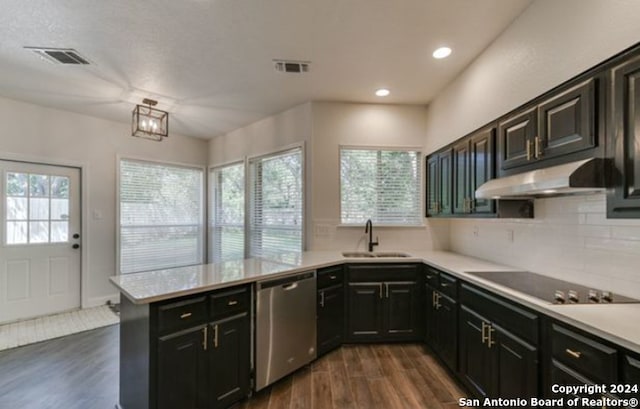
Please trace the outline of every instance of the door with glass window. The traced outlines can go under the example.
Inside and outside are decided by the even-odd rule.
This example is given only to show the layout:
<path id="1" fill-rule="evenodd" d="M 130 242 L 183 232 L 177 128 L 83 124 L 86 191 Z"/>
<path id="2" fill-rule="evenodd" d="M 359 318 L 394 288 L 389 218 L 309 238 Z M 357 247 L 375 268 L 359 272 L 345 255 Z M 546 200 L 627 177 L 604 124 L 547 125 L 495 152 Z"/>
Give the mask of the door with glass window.
<path id="1" fill-rule="evenodd" d="M 0 168 L 2 180 L 2 199 L 0 205 L 2 217 L 2 242 L 0 248 L 0 323 L 18 320 L 72 309 L 80 306 L 81 257 L 80 216 L 80 170 L 75 168 L 6 161 L 0 161 Z"/>

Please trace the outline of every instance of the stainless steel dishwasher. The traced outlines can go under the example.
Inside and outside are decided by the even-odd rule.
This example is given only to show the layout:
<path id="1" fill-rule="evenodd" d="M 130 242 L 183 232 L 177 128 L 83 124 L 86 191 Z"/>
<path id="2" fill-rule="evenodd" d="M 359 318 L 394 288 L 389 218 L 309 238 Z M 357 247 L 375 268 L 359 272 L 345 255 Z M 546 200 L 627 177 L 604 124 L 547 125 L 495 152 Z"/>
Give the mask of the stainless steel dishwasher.
<path id="1" fill-rule="evenodd" d="M 317 355 L 316 348 L 316 276 L 315 272 L 307 272 L 284 278 L 258 282 L 257 287 L 256 314 L 256 392 L 315 359 Z"/>

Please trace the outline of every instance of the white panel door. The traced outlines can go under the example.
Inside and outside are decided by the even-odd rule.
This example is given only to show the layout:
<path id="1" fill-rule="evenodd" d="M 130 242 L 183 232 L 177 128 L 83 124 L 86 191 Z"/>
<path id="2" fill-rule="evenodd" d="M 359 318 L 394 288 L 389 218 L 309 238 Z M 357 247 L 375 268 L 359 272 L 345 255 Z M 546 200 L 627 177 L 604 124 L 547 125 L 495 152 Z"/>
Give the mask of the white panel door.
<path id="1" fill-rule="evenodd" d="M 54 166 L 8 161 L 0 161 L 2 197 L 0 211 L 2 218 L 0 254 L 0 323 L 13 321 L 68 310 L 80 307 L 81 253 L 80 170 L 76 168 Z"/>

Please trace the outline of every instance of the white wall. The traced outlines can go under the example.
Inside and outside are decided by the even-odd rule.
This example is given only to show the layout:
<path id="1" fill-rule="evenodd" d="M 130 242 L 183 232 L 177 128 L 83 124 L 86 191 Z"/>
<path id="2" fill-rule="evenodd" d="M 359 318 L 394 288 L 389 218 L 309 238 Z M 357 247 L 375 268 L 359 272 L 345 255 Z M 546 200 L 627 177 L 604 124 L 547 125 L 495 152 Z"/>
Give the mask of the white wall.
<path id="1" fill-rule="evenodd" d="M 293 144 L 307 141 L 311 133 L 311 103 L 299 105 L 279 114 L 268 117 L 242 128 L 233 131 L 227 134 L 215 137 L 209 142 L 209 165 L 214 166 L 242 159 L 248 156 L 253 156 L 271 152 Z"/>
<path id="2" fill-rule="evenodd" d="M 83 165 L 88 190 L 85 194 L 87 201 L 83 203 L 88 216 L 84 221 L 88 235 L 81 240 L 86 252 L 87 282 L 83 283 L 83 306 L 98 305 L 117 296 L 117 290 L 108 282 L 108 278 L 117 273 L 116 258 L 116 195 L 117 155 L 146 159 L 207 166 L 207 141 L 173 134 L 160 143 L 131 137 L 130 125 L 103 120 L 83 115 L 52 109 L 0 97 L 0 121 L 2 125 L 0 140 L 0 159 L 14 159 L 18 158 L 56 164 Z M 101 219 L 93 218 L 95 210 L 101 214 Z"/>
<path id="3" fill-rule="evenodd" d="M 423 151 L 426 112 L 423 106 L 313 102 L 313 122 L 311 179 L 312 197 L 312 215 L 309 224 L 309 249 L 318 250 L 364 250 L 366 246 L 363 233 L 365 226 L 353 227 L 340 227 L 339 154 L 339 145 L 386 147 L 402 146 L 418 148 Z M 375 227 L 374 232 L 379 238 L 380 245 L 375 250 L 391 250 L 435 248 L 444 248 L 448 243 L 448 221 L 432 222 L 428 226 L 411 228 Z M 424 173 L 424 163 L 421 167 Z"/>
<path id="4" fill-rule="evenodd" d="M 427 152 L 431 152 L 511 110 L 553 87 L 640 41 L 640 26 L 636 23 L 640 11 L 640 2 L 633 0 L 602 1 L 598 0 L 575 0 L 549 1 L 537 0 L 481 55 L 429 105 L 426 132 Z M 625 220 L 606 220 L 603 195 L 535 200 L 535 220 L 455 220 L 451 222 L 450 250 L 546 274 L 594 285 L 629 295 L 640 296 L 640 275 L 637 267 L 640 263 L 640 222 Z M 507 230 L 514 230 L 514 243 L 507 240 Z M 475 225 L 479 228 L 478 238 L 473 235 Z"/>

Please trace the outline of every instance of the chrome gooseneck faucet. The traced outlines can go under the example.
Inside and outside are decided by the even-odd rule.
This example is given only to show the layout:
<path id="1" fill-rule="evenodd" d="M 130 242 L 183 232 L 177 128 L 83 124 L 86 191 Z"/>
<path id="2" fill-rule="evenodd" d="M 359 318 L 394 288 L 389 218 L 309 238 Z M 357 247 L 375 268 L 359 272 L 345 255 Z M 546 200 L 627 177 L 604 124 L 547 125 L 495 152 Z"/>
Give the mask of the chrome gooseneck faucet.
<path id="1" fill-rule="evenodd" d="M 371 252 L 373 251 L 373 247 L 379 245 L 379 241 L 378 243 L 379 238 L 377 237 L 376 236 L 376 241 L 374 242 L 372 237 L 373 227 L 371 219 L 366 220 L 365 229 L 365 234 L 369 233 L 368 244 L 368 251 Z"/>

